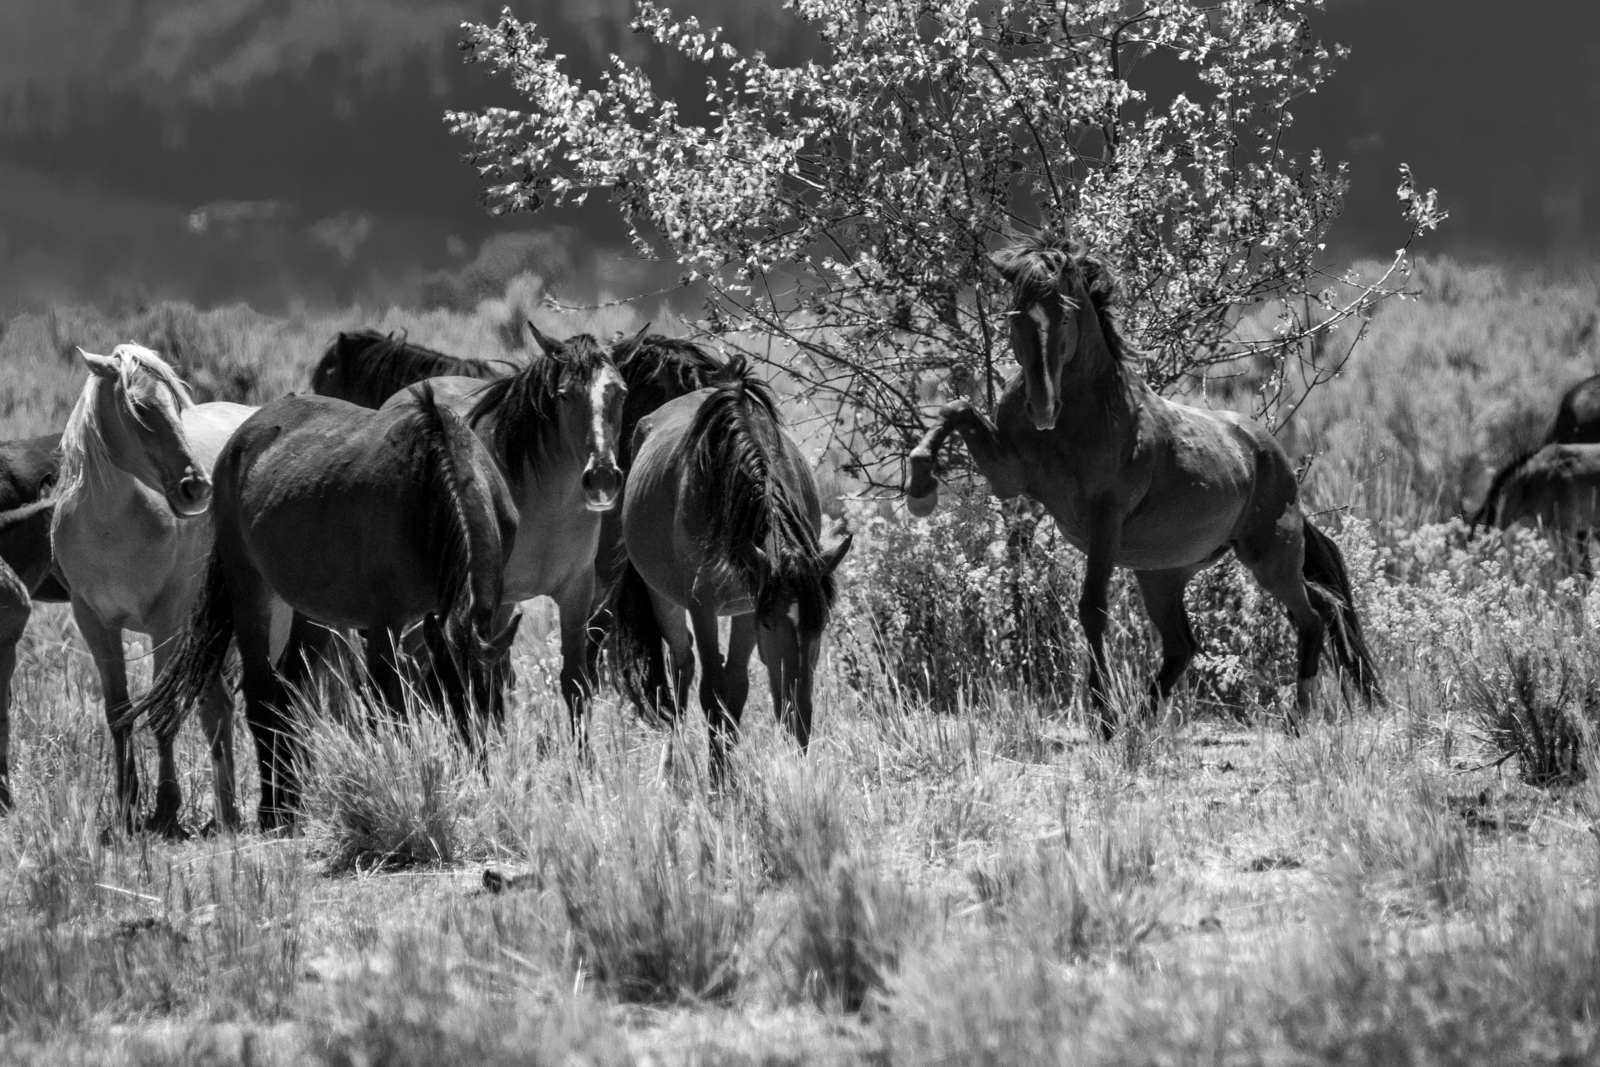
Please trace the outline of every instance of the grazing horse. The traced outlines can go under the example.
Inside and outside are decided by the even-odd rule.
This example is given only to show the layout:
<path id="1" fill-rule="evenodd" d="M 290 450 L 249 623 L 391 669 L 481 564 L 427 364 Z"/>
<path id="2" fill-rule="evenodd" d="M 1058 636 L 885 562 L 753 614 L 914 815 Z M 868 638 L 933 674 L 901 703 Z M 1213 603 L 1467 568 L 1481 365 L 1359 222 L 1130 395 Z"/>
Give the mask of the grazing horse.
<path id="1" fill-rule="evenodd" d="M 1473 522 L 1505 529 L 1527 519 L 1555 533 L 1569 563 L 1588 574 L 1587 539 L 1589 532 L 1600 525 L 1600 444 L 1549 444 L 1506 467 L 1496 479 L 1495 485 Z"/>
<path id="2" fill-rule="evenodd" d="M 9 785 L 10 685 L 16 662 L 16 645 L 22 636 L 31 614 L 31 602 L 40 586 L 49 578 L 52 564 L 50 549 L 50 532 L 56 501 L 48 499 L 30 503 L 18 509 L 0 512 L 0 815 L 11 809 L 12 799 Z"/>
<path id="3" fill-rule="evenodd" d="M 518 533 L 516 512 L 506 484 L 471 429 L 424 388 L 414 405 L 375 411 L 323 396 L 289 396 L 267 404 L 240 427 L 214 467 L 215 542 L 198 603 L 171 662 L 128 718 L 159 708 L 151 723 L 158 737 L 170 737 L 235 638 L 239 650 L 248 723 L 254 736 L 261 779 L 260 826 L 268 831 L 290 826 L 299 807 L 300 746 L 288 700 L 308 668 L 306 652 L 316 640 L 306 622 L 366 633 L 368 674 L 390 707 L 402 706 L 396 643 L 403 629 L 422 619 L 435 665 L 455 662 L 461 673 L 446 682 L 447 703 L 459 729 L 471 736 L 471 710 L 497 722 L 502 708 L 498 679 L 516 625 L 496 631 L 494 620 L 502 598 L 501 571 Z"/>
<path id="4" fill-rule="evenodd" d="M 621 520 L 628 561 L 613 599 L 617 653 L 623 679 L 638 678 L 637 665 L 656 655 L 664 639 L 674 680 L 673 704 L 657 709 L 674 718 L 687 699 L 694 671 L 690 626 L 701 658 L 700 702 L 708 720 L 712 774 L 722 776 L 748 694 L 748 662 L 756 648 L 768 672 L 774 711 L 806 750 L 813 718 L 812 676 L 834 596 L 833 573 L 852 542 L 849 536 L 826 550 L 820 540 L 821 512 L 815 481 L 799 449 L 781 429 L 773 397 L 739 360 L 729 366 L 725 382 L 673 399 L 640 420 L 632 440 L 632 466 Z M 719 650 L 717 617 L 732 616 L 726 661 Z M 634 692 L 635 700 L 647 702 L 656 696 Z"/>
<path id="5" fill-rule="evenodd" d="M 1469 527 L 1496 525 L 1493 515 L 1497 501 L 1503 491 L 1505 482 L 1547 446 L 1562 444 L 1588 445 L 1600 443 L 1600 374 L 1581 380 L 1562 395 L 1553 424 L 1538 448 L 1520 453 L 1494 474 L 1482 505 L 1468 517 Z M 1587 540 L 1587 529 L 1578 533 L 1580 542 Z"/>
<path id="6" fill-rule="evenodd" d="M 909 505 L 914 515 L 930 514 L 937 502 L 936 457 L 948 435 L 958 433 L 997 497 L 1027 496 L 1045 505 L 1066 539 L 1087 556 L 1078 615 L 1090 648 L 1089 691 L 1099 730 L 1108 739 L 1114 730 L 1106 696 L 1104 643 L 1112 568 L 1132 568 L 1162 644 L 1163 661 L 1151 693 L 1153 706 L 1168 697 L 1197 650 L 1182 596 L 1191 577 L 1233 551 L 1262 587 L 1287 609 L 1298 633 L 1298 683 L 1291 728 L 1308 713 L 1326 631 L 1331 631 L 1334 659 L 1369 699 L 1376 689 L 1376 673 L 1363 641 L 1342 557 L 1333 541 L 1306 519 L 1297 502 L 1298 485 L 1283 449 L 1261 424 L 1231 412 L 1198 409 L 1159 397 L 1140 377 L 1110 311 L 1118 289 L 1110 269 L 1074 242 L 1044 237 L 998 252 L 992 261 L 1012 288 L 1011 343 L 1022 373 L 1006 387 L 991 421 L 966 400 L 951 401 L 910 456 Z"/>
<path id="7" fill-rule="evenodd" d="M 227 439 L 254 409 L 226 402 L 194 404 L 184 384 L 157 354 L 138 345 L 122 344 L 106 357 L 80 351 L 91 373 L 61 437 L 62 462 L 50 539 L 55 563 L 70 592 L 74 618 L 96 664 L 113 739 L 119 816 L 131 831 L 140 794 L 129 726 L 119 725 L 129 702 L 122 636 L 124 629 L 149 635 L 158 672 L 170 655 L 169 639 L 181 630 L 198 590 L 204 562 L 211 549 L 211 467 Z M 230 702 L 218 672 L 206 679 L 202 723 L 212 750 L 215 823 L 228 829 L 236 826 Z M 181 799 L 171 737 L 160 739 L 158 797 L 147 828 L 177 834 Z"/>
<path id="8" fill-rule="evenodd" d="M 519 537 L 505 564 L 502 618 L 509 616 L 517 602 L 541 595 L 551 596 L 559 609 L 562 653 L 561 690 L 574 729 L 581 737 L 584 710 L 592 688 L 588 668 L 588 622 L 593 608 L 596 554 L 602 513 L 615 505 L 623 479 L 616 461 L 618 426 L 626 388 L 608 350 L 587 333 L 555 342 L 528 324 L 540 351 L 513 375 L 485 382 L 463 377 L 438 377 L 388 399 L 383 410 L 415 404 L 417 391 L 430 388 L 440 403 L 463 415 L 486 445 L 511 488 L 519 517 Z"/>
<path id="9" fill-rule="evenodd" d="M 487 380 L 501 376 L 511 365 L 499 362 L 451 356 L 407 341 L 403 335 L 386 335 L 370 329 L 340 332 L 325 351 L 312 374 L 311 387 L 316 394 L 345 400 L 367 408 L 378 408 L 398 391 L 428 378 L 450 376 Z"/>

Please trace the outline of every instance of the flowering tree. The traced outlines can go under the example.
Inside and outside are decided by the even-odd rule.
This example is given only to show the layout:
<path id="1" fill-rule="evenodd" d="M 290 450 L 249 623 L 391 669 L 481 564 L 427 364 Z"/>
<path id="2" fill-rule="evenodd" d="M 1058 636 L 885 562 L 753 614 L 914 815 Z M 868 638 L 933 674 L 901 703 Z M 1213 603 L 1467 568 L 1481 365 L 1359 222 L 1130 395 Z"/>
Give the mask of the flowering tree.
<path id="1" fill-rule="evenodd" d="M 448 116 L 471 142 L 491 210 L 505 213 L 581 201 L 598 189 L 616 202 L 641 252 L 672 255 L 709 293 L 701 328 L 763 359 L 760 334 L 787 342 L 783 363 L 838 424 L 858 474 L 894 478 L 870 462 L 902 454 L 923 430 L 928 404 L 960 394 L 991 404 L 1003 375 L 1005 292 L 987 257 L 1023 228 L 1071 229 L 1120 271 L 1128 333 L 1149 355 L 1144 373 L 1158 389 L 1248 355 L 1258 369 L 1259 412 L 1270 419 L 1339 363 L 1317 339 L 1394 291 L 1411 239 L 1440 220 L 1433 192 L 1418 193 L 1403 172 L 1400 195 L 1412 230 L 1389 272 L 1377 281 L 1332 286 L 1315 261 L 1346 184 L 1344 166 L 1330 167 L 1318 152 L 1294 159 L 1282 146 L 1293 103 L 1327 78 L 1332 53 L 1312 37 L 1307 18 L 1323 0 L 789 0 L 794 13 L 821 36 L 824 59 L 782 69 L 642 0 L 633 27 L 707 68 L 710 123 L 687 122 L 641 71 L 616 59 L 595 88 L 572 82 L 533 25 L 504 14 L 496 26 L 467 26 L 467 54 L 509 78 L 530 106 Z M 1280 326 L 1270 338 L 1238 337 L 1238 308 L 1275 298 Z M 1287 390 L 1293 364 L 1305 373 Z"/>

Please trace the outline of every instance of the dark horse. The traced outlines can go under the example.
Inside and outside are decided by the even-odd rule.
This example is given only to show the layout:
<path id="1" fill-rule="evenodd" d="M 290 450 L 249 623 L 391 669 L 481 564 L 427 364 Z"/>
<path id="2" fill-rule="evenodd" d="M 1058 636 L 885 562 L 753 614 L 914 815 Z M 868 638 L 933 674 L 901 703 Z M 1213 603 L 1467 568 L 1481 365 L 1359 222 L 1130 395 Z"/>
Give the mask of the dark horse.
<path id="1" fill-rule="evenodd" d="M 383 334 L 371 329 L 340 332 L 325 351 L 312 373 L 311 386 L 316 394 L 345 400 L 363 407 L 378 408 L 396 392 L 429 377 L 454 376 L 486 380 L 501 376 L 512 366 L 505 363 L 453 356 L 407 341 L 404 335 Z"/>
<path id="2" fill-rule="evenodd" d="M 499 673 L 515 627 L 496 630 L 494 622 L 501 600 L 503 566 L 516 538 L 517 518 L 511 495 L 488 453 L 465 423 L 423 389 L 416 404 L 376 412 L 329 398 L 293 395 L 268 404 L 238 428 L 214 470 L 214 546 L 196 609 L 168 666 L 129 718 L 160 709 L 151 723 L 159 736 L 170 736 L 221 663 L 231 636 L 238 640 L 249 727 L 254 735 L 262 782 L 260 820 L 263 830 L 290 824 L 299 803 L 300 750 L 287 698 L 305 676 L 309 621 L 333 629 L 360 629 L 366 634 L 368 671 L 387 704 L 401 706 L 395 641 L 408 625 L 423 619 L 434 661 L 462 664 L 446 693 L 456 723 L 468 732 L 471 709 L 497 720 L 500 708 Z"/>
<path id="3" fill-rule="evenodd" d="M 61 463 L 60 433 L 44 436 L 0 442 L 0 512 L 11 511 L 37 501 L 53 487 L 59 475 Z M 42 602 L 68 602 L 71 597 L 60 576 L 47 566 L 47 573 L 33 593 L 33 599 Z M 49 554 L 49 532 L 46 528 L 42 546 L 34 546 Z"/>
<path id="4" fill-rule="evenodd" d="M 675 683 L 671 704 L 657 708 L 672 716 L 686 703 L 693 672 L 690 626 L 701 661 L 700 703 L 708 719 L 712 773 L 722 776 L 748 694 L 748 661 L 756 649 L 767 668 L 775 713 L 787 723 L 803 750 L 808 746 L 812 722 L 812 676 L 834 596 L 833 573 L 850 545 L 849 536 L 825 550 L 820 539 L 821 513 L 815 482 L 799 449 L 782 431 L 772 396 L 738 361 L 727 369 L 728 381 L 669 401 L 640 420 L 632 441 L 632 467 L 621 520 L 628 561 L 613 597 L 619 666 L 625 679 L 635 679 L 665 641 Z M 717 617 L 732 616 L 727 660 L 719 652 Z M 659 702 L 659 694 L 636 691 L 635 700 Z"/>
<path id="5" fill-rule="evenodd" d="M 620 420 L 618 462 L 625 475 L 632 469 L 634 433 L 643 418 L 672 400 L 723 380 L 729 369 L 720 359 L 692 341 L 647 333 L 617 346 L 613 355 L 627 388 Z M 609 594 L 623 576 L 628 562 L 622 527 L 623 508 L 618 507 L 602 514 L 595 566 L 598 603 L 590 624 L 590 677 L 596 676 L 596 659 L 614 624 Z M 632 666 L 638 684 L 623 687 L 641 710 L 664 704 L 668 693 L 666 665 L 661 642 L 648 642 Z M 623 492 L 624 503 L 628 492 L 625 481 Z"/>
<path id="6" fill-rule="evenodd" d="M 1088 557 L 1078 613 L 1090 647 L 1089 690 L 1100 733 L 1108 738 L 1114 730 L 1106 695 L 1104 645 L 1110 577 L 1115 566 L 1132 568 L 1163 647 L 1163 663 L 1152 690 L 1153 703 L 1166 699 L 1192 659 L 1197 647 L 1183 603 L 1184 588 L 1196 573 L 1233 551 L 1262 587 L 1287 609 L 1299 635 L 1298 686 L 1291 727 L 1308 713 L 1326 630 L 1331 632 L 1334 657 L 1368 698 L 1376 691 L 1376 673 L 1361 634 L 1345 566 L 1335 543 L 1306 519 L 1297 502 L 1298 485 L 1284 451 L 1262 425 L 1231 412 L 1201 410 L 1159 397 L 1138 374 L 1111 314 L 1118 286 L 1109 268 L 1074 242 L 1042 237 L 996 253 L 992 261 L 1012 287 L 1011 340 L 1022 373 L 1005 388 L 992 422 L 963 399 L 946 404 L 937 425 L 911 454 L 907 492 L 913 514 L 930 514 L 938 499 L 934 468 L 939 449 L 952 432 L 960 434 L 980 471 L 1002 499 L 1024 494 L 1046 506 L 1066 538 Z"/>
<path id="7" fill-rule="evenodd" d="M 1594 375 L 1575 384 L 1563 394 L 1552 426 L 1539 446 L 1520 453 L 1494 474 L 1481 506 L 1467 518 L 1471 527 L 1496 525 L 1495 513 L 1509 480 L 1518 475 L 1534 456 L 1552 445 L 1577 445 L 1600 444 L 1600 375 Z M 1580 542 L 1586 542 L 1587 534 L 1586 530 L 1578 532 Z"/>
<path id="8" fill-rule="evenodd" d="M 43 583 L 49 579 L 52 565 L 50 530 L 56 504 L 52 498 L 0 513 L 0 813 L 8 812 L 12 803 L 9 781 L 10 685 L 16 662 L 16 647 L 31 616 L 31 603 Z"/>
<path id="9" fill-rule="evenodd" d="M 66 602 L 71 598 L 58 574 L 54 574 L 50 532 L 55 504 L 39 504 L 40 498 L 54 485 L 60 470 L 59 434 L 0 442 L 0 814 L 10 809 L 12 801 L 9 785 L 9 730 L 10 684 L 16 661 L 16 647 L 31 616 L 31 601 Z"/>
<path id="10" fill-rule="evenodd" d="M 1564 565 L 1587 575 L 1593 574 L 1588 557 L 1589 533 L 1600 525 L 1600 444 L 1560 444 L 1549 444 L 1509 465 L 1497 476 L 1495 485 L 1474 519 L 1474 525 L 1489 525 L 1503 530 L 1528 519 L 1555 536 Z"/>
<path id="11" fill-rule="evenodd" d="M 556 342 L 528 324 L 541 351 L 513 375 L 485 382 L 461 377 L 437 377 L 387 400 L 384 410 L 415 404 L 415 392 L 425 388 L 466 419 L 483 441 L 511 489 L 520 520 L 516 548 L 505 560 L 503 617 L 509 617 L 517 601 L 550 595 L 559 609 L 562 653 L 561 690 L 575 730 L 580 731 L 590 690 L 587 624 L 594 604 L 595 562 L 602 512 L 615 507 L 624 479 L 616 460 L 618 427 L 626 389 L 608 348 L 586 333 Z"/>

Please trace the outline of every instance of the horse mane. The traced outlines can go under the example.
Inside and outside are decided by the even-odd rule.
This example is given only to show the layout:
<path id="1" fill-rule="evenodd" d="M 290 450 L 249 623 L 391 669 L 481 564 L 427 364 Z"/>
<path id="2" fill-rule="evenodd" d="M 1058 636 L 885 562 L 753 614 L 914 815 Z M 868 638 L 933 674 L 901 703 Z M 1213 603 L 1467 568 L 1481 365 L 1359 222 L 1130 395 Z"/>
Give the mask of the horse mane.
<path id="1" fill-rule="evenodd" d="M 1067 235 L 1047 230 L 1034 235 L 1021 237 L 1016 243 L 995 253 L 991 258 L 998 271 L 1013 286 L 1016 310 L 1022 310 L 1052 296 L 1063 296 L 1063 275 L 1072 270 L 1080 273 L 1113 359 L 1118 364 L 1129 363 L 1135 352 L 1121 334 L 1119 307 L 1123 289 L 1112 267 L 1102 258 L 1090 252 L 1086 244 Z"/>
<path id="2" fill-rule="evenodd" d="M 649 334 L 627 341 L 613 352 L 614 361 L 629 390 L 634 390 L 663 372 L 667 373 L 681 394 L 705 387 L 727 370 L 727 365 L 700 345 L 682 338 L 674 338 L 659 334 Z"/>
<path id="3" fill-rule="evenodd" d="M 684 441 L 688 459 L 687 493 L 703 508 L 708 522 L 703 544 L 709 556 L 739 576 L 754 595 L 758 618 L 772 614 L 785 591 L 793 594 L 799 606 L 801 629 L 821 629 L 825 624 L 836 594 L 832 574 L 822 559 L 820 541 L 808 520 L 799 494 L 775 473 L 764 439 L 776 440 L 780 432 L 775 401 L 768 387 L 754 376 L 742 355 L 729 362 L 725 379 L 701 405 Z M 755 554 L 740 550 L 745 546 L 764 549 L 768 566 L 762 567 Z"/>
<path id="4" fill-rule="evenodd" d="M 82 488 L 90 468 L 102 470 L 112 461 L 96 415 L 98 391 L 105 379 L 91 372 L 63 430 L 58 448 L 62 457 L 60 473 L 51 497 L 55 499 L 63 498 Z M 189 389 L 171 366 L 154 351 L 133 342 L 116 345 L 110 356 L 119 362 L 118 381 L 129 414 L 137 420 L 139 416 L 126 401 L 131 384 L 141 371 L 151 373 L 160 384 L 172 393 L 180 412 L 194 404 Z"/>
<path id="5" fill-rule="evenodd" d="M 409 341 L 405 330 L 384 334 L 369 328 L 339 332 L 325 351 L 319 365 L 336 362 L 343 382 L 372 396 L 387 397 L 419 381 L 433 377 L 455 375 L 478 378 L 494 378 L 499 372 L 491 361 L 455 356 Z"/>
<path id="6" fill-rule="evenodd" d="M 494 454 L 499 459 L 513 488 L 519 488 L 525 466 L 536 457 L 535 438 L 555 428 L 560 390 L 564 387 L 586 389 L 610 359 L 607 350 L 588 333 L 572 336 L 559 344 L 559 352 L 538 353 L 513 375 L 493 379 L 481 389 L 467 419 L 475 429 L 486 419 L 492 419 L 488 435 Z"/>
<path id="7" fill-rule="evenodd" d="M 417 388 L 416 455 L 427 483 L 428 515 L 428 556 L 438 568 L 448 607 L 444 613 L 447 633 L 455 635 L 470 631 L 472 552 L 466 504 L 462 496 L 463 475 L 455 459 L 462 443 L 458 437 L 471 433 L 456 416 L 437 404 L 431 384 L 425 381 Z"/>

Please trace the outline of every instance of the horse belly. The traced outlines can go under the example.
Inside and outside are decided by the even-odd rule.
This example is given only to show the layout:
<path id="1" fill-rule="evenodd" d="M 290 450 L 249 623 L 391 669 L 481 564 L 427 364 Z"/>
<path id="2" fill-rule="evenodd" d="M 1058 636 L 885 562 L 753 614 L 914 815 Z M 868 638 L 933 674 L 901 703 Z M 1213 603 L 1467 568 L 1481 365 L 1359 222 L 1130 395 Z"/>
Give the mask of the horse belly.
<path id="1" fill-rule="evenodd" d="M 338 628 L 366 628 L 404 625 L 435 609 L 439 598 L 437 577 L 430 571 L 422 545 L 413 545 L 403 533 L 406 523 L 382 521 L 393 508 L 364 508 L 355 500 L 353 506 L 333 508 L 306 503 L 281 505 L 264 511 L 249 525 L 245 543 L 252 563 L 276 595 L 297 611 L 322 624 Z"/>

